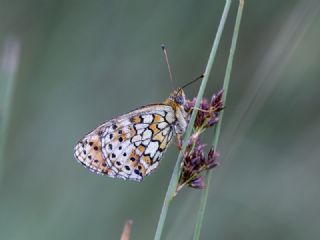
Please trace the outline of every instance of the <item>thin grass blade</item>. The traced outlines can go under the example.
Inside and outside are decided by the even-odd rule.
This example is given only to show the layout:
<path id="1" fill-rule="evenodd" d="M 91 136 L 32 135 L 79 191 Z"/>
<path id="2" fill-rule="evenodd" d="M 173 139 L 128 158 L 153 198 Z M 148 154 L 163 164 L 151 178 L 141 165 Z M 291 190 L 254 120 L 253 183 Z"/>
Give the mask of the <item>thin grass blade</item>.
<path id="1" fill-rule="evenodd" d="M 194 110 L 191 116 L 184 138 L 182 148 L 178 156 L 175 167 L 173 171 L 169 185 L 166 194 L 163 204 L 155 235 L 154 240 L 160 240 L 163 230 L 164 224 L 167 214 L 170 203 L 175 193 L 177 186 L 180 174 L 181 174 L 181 164 L 183 155 L 186 149 L 189 137 L 190 137 L 197 112 L 198 111 Z M 226 0 L 223 12 L 211 51 L 210 53 L 208 62 L 205 70 L 204 77 L 202 81 L 198 92 L 197 99 L 195 105 L 195 109 L 199 107 L 203 95 L 214 61 L 221 37 L 224 27 L 229 11 L 231 3 L 231 0 Z"/>
<path id="2" fill-rule="evenodd" d="M 227 96 L 230 80 L 234 56 L 236 48 L 238 36 L 242 15 L 244 3 L 244 0 L 240 0 L 239 3 L 234 30 L 227 64 L 226 71 L 223 84 L 223 92 L 224 90 L 223 99 L 223 103 L 226 103 Z M 206 187 L 203 192 L 201 198 L 200 205 L 197 218 L 196 223 L 193 240 L 197 240 L 200 239 L 200 236 L 204 215 L 207 203 L 208 195 L 210 187 L 210 183 L 212 175 L 211 170 L 207 174 L 207 182 Z M 216 151 L 217 147 L 221 130 L 221 127 L 223 116 L 224 111 L 222 111 L 219 117 L 219 121 L 216 126 L 213 138 L 213 146 Z"/>

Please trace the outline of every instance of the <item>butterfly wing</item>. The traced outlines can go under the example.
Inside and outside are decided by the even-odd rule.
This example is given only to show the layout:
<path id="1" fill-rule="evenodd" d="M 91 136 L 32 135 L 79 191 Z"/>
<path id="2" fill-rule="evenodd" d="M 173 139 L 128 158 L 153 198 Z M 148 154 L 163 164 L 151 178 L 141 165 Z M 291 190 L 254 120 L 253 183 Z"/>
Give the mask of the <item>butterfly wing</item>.
<path id="1" fill-rule="evenodd" d="M 164 104 L 153 104 L 138 109 L 134 111 L 111 120 L 103 124 L 84 137 L 76 146 L 74 155 L 77 160 L 86 167 L 95 172 L 112 177 L 141 181 L 146 176 L 150 174 L 158 165 L 164 152 L 171 141 L 175 133 L 174 126 L 176 120 L 174 111 L 171 106 Z"/>

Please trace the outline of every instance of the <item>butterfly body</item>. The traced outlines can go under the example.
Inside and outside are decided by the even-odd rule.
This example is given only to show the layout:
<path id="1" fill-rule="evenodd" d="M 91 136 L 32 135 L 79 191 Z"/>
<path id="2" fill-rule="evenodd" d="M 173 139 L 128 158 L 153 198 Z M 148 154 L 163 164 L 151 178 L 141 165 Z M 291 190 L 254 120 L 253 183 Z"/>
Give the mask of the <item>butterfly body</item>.
<path id="1" fill-rule="evenodd" d="M 183 134 L 187 125 L 187 115 L 184 109 L 185 94 L 179 89 L 171 94 L 163 103 L 147 105 L 106 122 L 95 129 L 78 142 L 74 151 L 74 155 L 77 161 L 93 172 L 113 177 L 138 181 L 142 181 L 144 177 L 150 174 L 158 166 L 163 154 L 172 140 L 174 135 L 179 134 Z"/>

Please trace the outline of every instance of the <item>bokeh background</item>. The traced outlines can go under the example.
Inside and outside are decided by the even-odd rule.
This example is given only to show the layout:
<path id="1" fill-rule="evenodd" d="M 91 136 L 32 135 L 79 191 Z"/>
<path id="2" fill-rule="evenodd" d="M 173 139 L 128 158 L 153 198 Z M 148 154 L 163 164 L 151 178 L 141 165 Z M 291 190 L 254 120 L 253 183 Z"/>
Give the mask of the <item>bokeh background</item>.
<path id="1" fill-rule="evenodd" d="M 2 147 L 5 151 L 0 163 L 0 239 L 8 240 L 33 239 L 119 239 L 125 219 L 133 219 L 132 239 L 153 239 L 165 193 L 177 155 L 177 148 L 171 146 L 158 169 L 141 183 L 117 180 L 92 174 L 73 160 L 73 148 L 78 139 L 102 122 L 146 104 L 164 100 L 172 90 L 160 45 L 167 44 L 176 86 L 184 84 L 203 73 L 224 5 L 224 0 L 208 1 L 187 0 L 183 1 L 124 1 L 94 0 L 90 1 L 42 0 L 0 0 L 0 50 L 2 65 L 1 101 L 2 119 L 7 119 Z M 220 142 L 219 149 L 221 166 L 214 171 L 201 239 L 320 239 L 320 233 L 320 101 L 320 2 L 316 0 L 246 1 Z M 171 206 L 162 239 L 191 239 L 201 191 L 185 188 L 177 197 Z M 221 89 L 238 2 L 233 1 L 212 74 L 205 93 L 207 98 Z M 6 79 L 11 82 L 12 93 L 11 104 L 4 101 L 7 91 Z M 193 97 L 197 92 L 199 83 L 186 89 L 187 96 Z M 12 72 L 12 56 L 16 53 L 18 66 Z M 3 58 L 8 58 L 7 48 L 11 62 L 3 63 Z M 4 112 L 5 105 L 10 109 Z"/>

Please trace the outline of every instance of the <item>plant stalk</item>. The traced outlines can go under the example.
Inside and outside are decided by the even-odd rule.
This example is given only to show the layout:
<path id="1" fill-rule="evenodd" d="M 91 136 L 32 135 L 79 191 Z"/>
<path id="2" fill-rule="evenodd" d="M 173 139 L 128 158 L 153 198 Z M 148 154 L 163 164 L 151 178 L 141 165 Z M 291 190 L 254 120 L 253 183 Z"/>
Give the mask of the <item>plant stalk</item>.
<path id="1" fill-rule="evenodd" d="M 212 68 L 221 37 L 228 14 L 231 2 L 231 0 L 226 0 L 223 12 L 219 25 L 208 61 L 205 71 L 203 80 L 202 81 L 197 95 L 197 99 L 194 107 L 195 107 L 194 111 L 193 111 L 187 128 L 184 136 L 182 148 L 178 156 L 169 184 L 163 204 L 155 235 L 154 240 L 160 240 L 164 228 L 164 224 L 171 201 L 175 194 L 177 187 L 178 182 L 181 172 L 181 167 L 182 159 L 188 143 L 188 139 L 190 138 L 197 112 L 204 93 L 205 88 Z"/>
<path id="2" fill-rule="evenodd" d="M 17 68 L 19 60 L 20 52 L 20 42 L 16 38 L 12 36 L 8 36 L 5 42 L 3 51 L 1 55 L 0 61 L 0 185 L 3 177 L 4 167 L 4 163 L 6 146 L 6 142 L 10 120 L 11 111 L 13 94 L 15 86 Z"/>
<path id="3" fill-rule="evenodd" d="M 244 3 L 244 0 L 240 0 L 235 23 L 230 50 L 223 85 L 223 94 L 222 98 L 224 105 L 226 102 L 227 96 L 232 68 L 234 56 L 236 48 L 238 36 L 242 15 Z M 200 206 L 198 212 L 196 223 L 193 240 L 199 240 L 204 217 L 205 210 L 206 208 L 211 179 L 212 177 L 212 171 L 208 171 L 206 175 L 207 175 L 207 182 L 206 187 L 203 192 L 201 197 Z M 222 111 L 219 117 L 219 121 L 215 129 L 212 143 L 215 151 L 216 151 L 219 140 L 221 129 L 222 122 L 224 111 Z"/>

